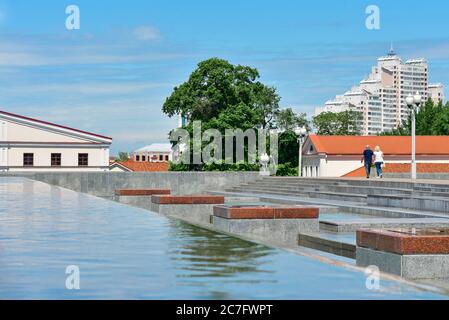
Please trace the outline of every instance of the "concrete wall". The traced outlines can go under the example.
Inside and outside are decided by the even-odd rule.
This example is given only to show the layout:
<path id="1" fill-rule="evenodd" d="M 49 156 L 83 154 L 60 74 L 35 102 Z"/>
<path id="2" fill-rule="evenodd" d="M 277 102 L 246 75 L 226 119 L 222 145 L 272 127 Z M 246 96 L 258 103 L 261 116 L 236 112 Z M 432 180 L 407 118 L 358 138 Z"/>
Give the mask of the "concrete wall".
<path id="1" fill-rule="evenodd" d="M 229 187 L 256 180 L 260 177 L 258 172 L 147 172 L 85 172 L 81 173 L 77 172 L 49 172 L 41 173 L 37 172 L 35 173 L 26 175 L 28 178 L 63 187 L 76 191 L 90 194 L 102 197 L 112 198 L 116 189 L 139 188 L 170 188 L 173 195 L 182 194 L 196 194 L 203 193 L 210 190 L 222 190 Z"/>

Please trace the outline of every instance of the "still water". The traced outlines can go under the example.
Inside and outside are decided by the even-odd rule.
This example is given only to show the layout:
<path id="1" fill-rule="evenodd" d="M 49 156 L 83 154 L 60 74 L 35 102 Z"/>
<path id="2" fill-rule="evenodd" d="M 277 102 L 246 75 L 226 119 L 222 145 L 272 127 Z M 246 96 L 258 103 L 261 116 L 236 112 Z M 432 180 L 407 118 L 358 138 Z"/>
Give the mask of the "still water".
<path id="1" fill-rule="evenodd" d="M 368 291 L 365 285 L 366 279 L 364 274 L 347 269 L 322 263 L 316 260 L 202 229 L 143 210 L 38 182 L 20 178 L 0 177 L 0 299 L 314 299 L 436 299 L 444 297 L 399 283 L 381 280 L 381 291 Z M 66 268 L 70 265 L 78 266 L 80 271 L 80 290 L 67 290 L 66 285 Z"/>

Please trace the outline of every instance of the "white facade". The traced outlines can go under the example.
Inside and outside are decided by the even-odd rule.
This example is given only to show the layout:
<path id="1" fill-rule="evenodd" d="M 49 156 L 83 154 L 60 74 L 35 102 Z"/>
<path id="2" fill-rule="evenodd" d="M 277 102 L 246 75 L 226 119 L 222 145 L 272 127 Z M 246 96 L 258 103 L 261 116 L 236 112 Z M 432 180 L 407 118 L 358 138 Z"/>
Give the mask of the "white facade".
<path id="1" fill-rule="evenodd" d="M 433 85 L 429 85 L 429 97 L 437 104 L 440 102 L 445 102 L 444 87 L 442 84 L 431 84 Z"/>
<path id="2" fill-rule="evenodd" d="M 13 114 L 0 110 L 0 171 L 7 171 L 11 172 L 20 171 L 107 171 L 109 167 L 109 149 L 112 142 L 111 138 L 87 132 Z"/>
<path id="3" fill-rule="evenodd" d="M 325 112 L 339 112 L 349 110 L 360 111 L 363 115 L 362 135 L 376 135 L 381 132 L 388 131 L 397 127 L 408 118 L 409 110 L 405 101 L 408 95 L 418 92 L 422 95 L 424 100 L 431 98 L 435 101 L 444 101 L 444 88 L 442 84 L 432 85 L 428 85 L 428 65 L 426 60 L 422 59 L 415 59 L 404 62 L 391 50 L 387 56 L 378 59 L 378 64 L 372 68 L 372 70 L 368 77 L 343 95 L 336 96 L 334 100 L 327 101 L 324 108 L 320 107 L 315 110 L 315 115 Z"/>
<path id="4" fill-rule="evenodd" d="M 155 143 L 150 145 L 143 147 L 137 150 L 132 153 L 132 159 L 137 162 L 167 162 L 173 160 L 173 154 L 172 147 L 170 143 Z"/>
<path id="5" fill-rule="evenodd" d="M 410 151 L 411 147 L 410 138 L 405 136 L 401 137 L 388 136 L 322 136 L 310 135 L 305 142 L 303 148 L 303 175 L 306 177 L 341 177 L 350 173 L 363 167 L 361 161 L 363 152 L 366 145 L 370 145 L 373 149 L 377 144 L 381 146 L 384 153 L 384 158 L 386 165 L 396 163 L 400 164 L 409 163 L 411 158 Z M 445 136 L 417 136 L 417 163 L 449 164 L 449 137 Z"/>

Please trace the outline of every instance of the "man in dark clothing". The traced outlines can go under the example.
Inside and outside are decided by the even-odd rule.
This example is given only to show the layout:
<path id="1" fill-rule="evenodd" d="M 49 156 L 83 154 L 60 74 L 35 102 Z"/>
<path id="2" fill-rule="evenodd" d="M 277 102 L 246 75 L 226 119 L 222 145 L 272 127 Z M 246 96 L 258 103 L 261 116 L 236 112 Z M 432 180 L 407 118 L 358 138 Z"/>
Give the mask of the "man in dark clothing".
<path id="1" fill-rule="evenodd" d="M 369 145 L 367 145 L 365 150 L 364 150 L 361 162 L 364 163 L 365 167 L 366 175 L 369 180 L 370 177 L 371 168 L 373 161 L 373 156 L 374 154 Z"/>

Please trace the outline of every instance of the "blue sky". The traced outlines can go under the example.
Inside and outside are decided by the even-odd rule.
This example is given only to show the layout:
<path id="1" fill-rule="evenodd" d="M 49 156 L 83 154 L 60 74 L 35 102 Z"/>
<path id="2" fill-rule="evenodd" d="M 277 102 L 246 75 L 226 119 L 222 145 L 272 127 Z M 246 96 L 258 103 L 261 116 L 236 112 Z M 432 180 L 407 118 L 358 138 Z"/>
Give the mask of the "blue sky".
<path id="1" fill-rule="evenodd" d="M 0 109 L 112 136 L 114 140 L 112 151 L 125 150 L 130 151 L 148 143 L 165 141 L 168 131 L 176 125 L 176 119 L 170 119 L 161 113 L 162 104 L 175 86 L 185 81 L 198 62 L 211 57 L 220 57 L 236 64 L 251 65 L 259 70 L 263 82 L 277 87 L 283 107 L 292 107 L 299 112 L 313 113 L 313 109 L 338 94 L 345 92 L 368 74 L 377 57 L 386 53 L 392 41 L 397 52 L 402 58 L 423 57 L 430 61 L 430 82 L 441 82 L 449 86 L 449 21 L 447 17 L 449 2 L 440 0 L 412 1 L 302 1 L 285 0 L 223 1 L 152 1 L 74 0 L 70 2 L 55 0 L 26 1 L 22 0 L 0 1 Z M 65 8 L 71 4 L 77 5 L 81 12 L 81 29 L 69 31 L 65 27 Z M 365 26 L 365 8 L 372 3 L 380 8 L 381 30 L 368 30 Z"/>

